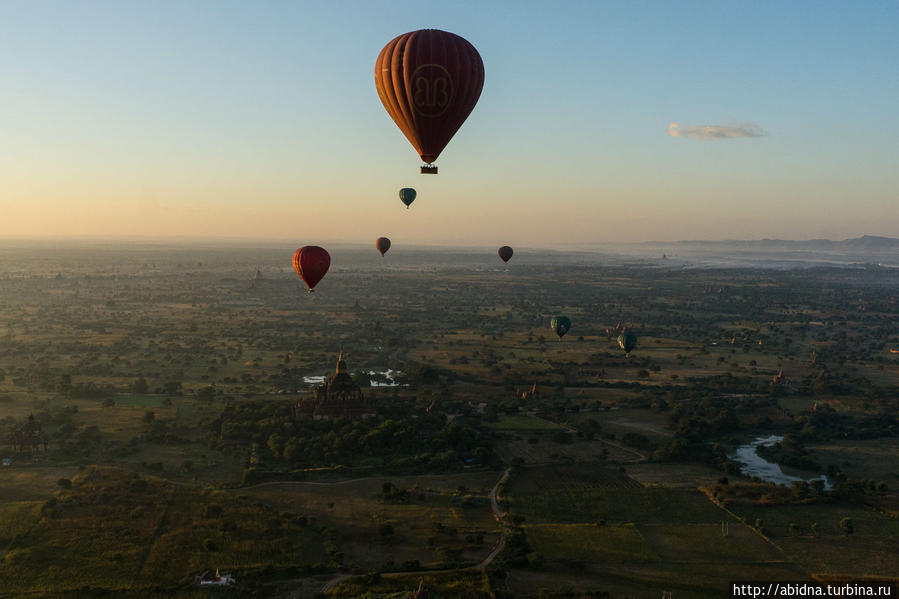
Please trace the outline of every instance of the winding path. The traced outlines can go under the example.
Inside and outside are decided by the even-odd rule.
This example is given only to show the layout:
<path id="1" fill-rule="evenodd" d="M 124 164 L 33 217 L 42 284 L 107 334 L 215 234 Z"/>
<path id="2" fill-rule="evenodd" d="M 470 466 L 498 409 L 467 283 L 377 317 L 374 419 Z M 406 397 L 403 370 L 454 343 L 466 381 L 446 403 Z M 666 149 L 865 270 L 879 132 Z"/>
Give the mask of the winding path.
<path id="1" fill-rule="evenodd" d="M 500 525 L 500 537 L 496 544 L 489 554 L 477 565 L 457 568 L 406 571 L 385 573 L 385 574 L 400 575 L 444 574 L 453 572 L 479 570 L 483 571 L 501 553 L 505 546 L 507 523 L 506 518 L 507 514 L 501 510 L 499 503 L 499 490 L 508 480 L 511 474 L 512 468 L 508 467 L 490 491 L 491 507 L 495 518 Z M 343 573 L 327 581 L 321 588 L 321 593 L 326 593 L 340 583 L 353 577 L 353 574 Z"/>

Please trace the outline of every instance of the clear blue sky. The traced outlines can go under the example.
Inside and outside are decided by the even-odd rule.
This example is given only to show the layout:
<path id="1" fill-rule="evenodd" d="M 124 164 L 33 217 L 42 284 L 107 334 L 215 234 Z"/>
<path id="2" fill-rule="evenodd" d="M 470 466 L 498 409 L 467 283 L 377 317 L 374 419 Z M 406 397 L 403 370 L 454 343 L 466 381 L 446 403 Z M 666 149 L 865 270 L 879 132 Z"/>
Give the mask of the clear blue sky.
<path id="1" fill-rule="evenodd" d="M 899 2 L 299 2 L 56 2 L 5 0 L 0 7 L 0 235 L 183 235 L 294 239 L 300 244 L 332 240 L 368 241 L 385 234 L 397 242 L 558 247 L 571 243 L 685 239 L 850 237 L 866 233 L 899 236 Z M 418 175 L 419 159 L 380 104 L 373 82 L 373 64 L 382 46 L 399 33 L 429 27 L 461 34 L 479 50 L 487 69 L 484 90 L 476 109 L 439 158 L 439 176 Z M 407 212 L 396 197 L 398 188 L 417 187 L 420 197 Z M 709 132 L 736 132 L 737 138 L 699 139 Z"/>

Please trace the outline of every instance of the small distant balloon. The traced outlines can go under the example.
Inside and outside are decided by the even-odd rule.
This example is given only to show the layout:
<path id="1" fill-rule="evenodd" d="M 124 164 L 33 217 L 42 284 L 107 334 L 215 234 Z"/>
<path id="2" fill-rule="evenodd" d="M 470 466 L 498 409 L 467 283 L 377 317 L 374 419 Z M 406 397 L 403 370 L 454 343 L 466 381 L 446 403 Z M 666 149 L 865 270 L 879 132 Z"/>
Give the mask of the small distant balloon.
<path id="1" fill-rule="evenodd" d="M 328 252 L 319 246 L 304 246 L 295 251 L 293 258 L 293 263 L 295 270 L 300 278 L 305 282 L 311 294 L 314 287 L 318 284 L 328 271 L 330 264 L 330 256 Z"/>
<path id="2" fill-rule="evenodd" d="M 506 263 L 512 258 L 514 252 L 512 248 L 508 246 L 503 246 L 499 248 L 498 253 L 499 257 Z"/>
<path id="3" fill-rule="evenodd" d="M 402 188 L 399 192 L 399 197 L 402 202 L 406 206 L 407 210 L 411 204 L 416 198 L 417 194 L 416 190 L 412 188 Z"/>
<path id="4" fill-rule="evenodd" d="M 550 324 L 550 328 L 557 334 L 560 339 L 570 330 L 571 322 L 567 316 L 560 315 L 553 317 Z"/>
<path id="5" fill-rule="evenodd" d="M 389 238 L 383 237 L 378 237 L 375 242 L 375 246 L 382 256 L 384 256 L 391 246 L 391 242 Z"/>
<path id="6" fill-rule="evenodd" d="M 620 335 L 617 339 L 618 344 L 621 349 L 625 351 L 626 354 L 628 354 L 636 347 L 637 343 L 637 336 L 631 333 L 625 333 Z"/>

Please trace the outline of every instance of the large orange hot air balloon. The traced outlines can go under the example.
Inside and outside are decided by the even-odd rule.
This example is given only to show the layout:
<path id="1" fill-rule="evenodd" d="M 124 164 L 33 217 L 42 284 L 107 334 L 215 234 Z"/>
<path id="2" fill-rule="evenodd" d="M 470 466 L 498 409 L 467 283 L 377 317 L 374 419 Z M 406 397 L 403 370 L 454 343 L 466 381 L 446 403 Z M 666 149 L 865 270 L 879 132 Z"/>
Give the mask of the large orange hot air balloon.
<path id="1" fill-rule="evenodd" d="M 380 98 L 388 113 L 427 165 L 422 167 L 421 173 L 437 173 L 437 167 L 432 164 L 472 111 L 482 91 L 484 80 L 484 68 L 482 60 L 476 49 L 465 39 L 455 34 L 439 30 L 425 29 L 402 34 L 391 41 L 380 52 L 375 65 L 375 83 Z"/>
<path id="2" fill-rule="evenodd" d="M 391 246 L 391 242 L 389 238 L 383 237 L 379 237 L 375 242 L 375 248 L 379 251 L 383 257 Z"/>
<path id="3" fill-rule="evenodd" d="M 293 258 L 293 264 L 297 273 L 309 288 L 310 294 L 318 282 L 322 279 L 329 269 L 330 263 L 330 256 L 328 252 L 319 246 L 304 246 L 295 251 Z"/>
<path id="4" fill-rule="evenodd" d="M 513 249 L 508 246 L 503 246 L 499 248 L 498 253 L 499 257 L 506 263 L 510 260 L 513 254 Z"/>

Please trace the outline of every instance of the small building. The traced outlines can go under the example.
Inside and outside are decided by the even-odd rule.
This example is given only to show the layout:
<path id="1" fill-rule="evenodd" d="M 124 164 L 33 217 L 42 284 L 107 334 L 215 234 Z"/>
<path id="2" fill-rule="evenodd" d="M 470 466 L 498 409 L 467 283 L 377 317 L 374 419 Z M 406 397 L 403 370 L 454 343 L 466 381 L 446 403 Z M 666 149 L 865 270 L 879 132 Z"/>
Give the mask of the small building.
<path id="1" fill-rule="evenodd" d="M 341 352 L 338 357 L 337 365 L 335 374 L 322 384 L 314 388 L 312 396 L 298 400 L 293 408 L 294 418 L 298 420 L 309 419 L 317 420 L 328 419 L 368 419 L 376 416 L 373 397 L 366 398 L 361 389 L 351 378 Z"/>
<path id="2" fill-rule="evenodd" d="M 428 589 L 424 586 L 423 582 L 423 578 L 420 578 L 419 586 L 410 596 L 409 594 L 409 599 L 429 599 L 430 595 Z"/>
<path id="3" fill-rule="evenodd" d="M 772 384 L 776 386 L 786 387 L 791 383 L 791 379 L 785 375 L 782 369 L 772 378 Z"/>
<path id="4" fill-rule="evenodd" d="M 202 586 L 207 585 L 220 586 L 224 586 L 235 583 L 236 579 L 232 575 L 228 574 L 221 575 L 217 568 L 214 573 L 210 570 L 207 570 L 197 577 L 198 584 Z"/>
<path id="5" fill-rule="evenodd" d="M 539 399 L 539 393 L 537 387 L 537 383 L 535 382 L 529 390 L 519 390 L 517 394 L 519 399 L 524 400 L 534 400 Z"/>

